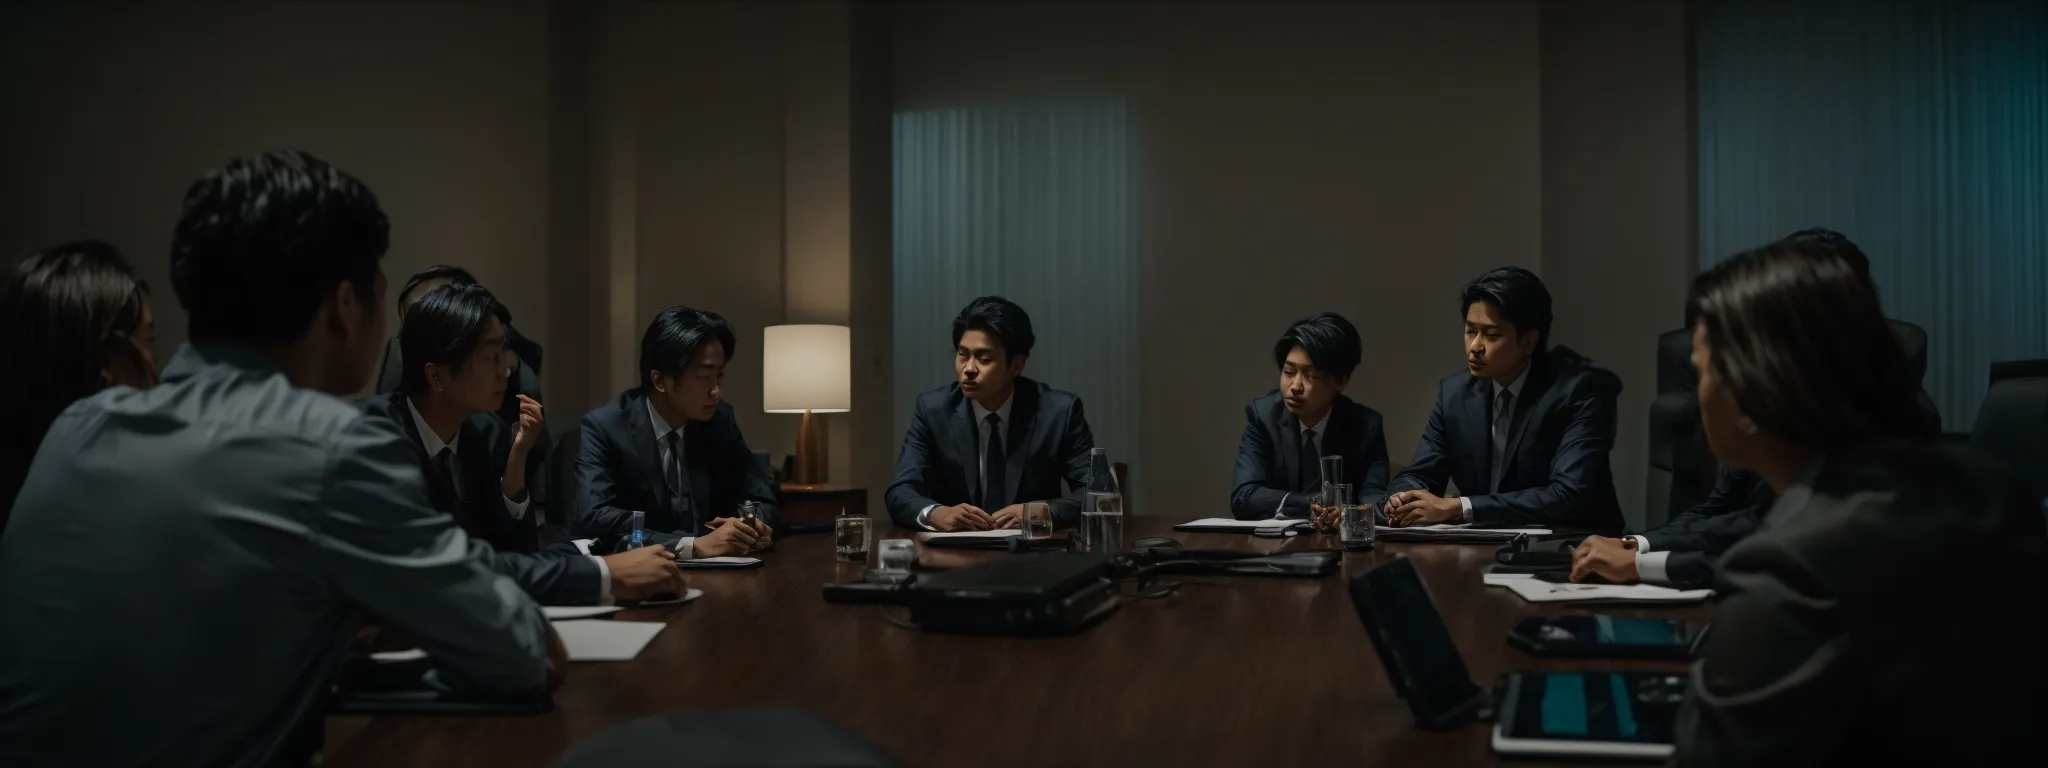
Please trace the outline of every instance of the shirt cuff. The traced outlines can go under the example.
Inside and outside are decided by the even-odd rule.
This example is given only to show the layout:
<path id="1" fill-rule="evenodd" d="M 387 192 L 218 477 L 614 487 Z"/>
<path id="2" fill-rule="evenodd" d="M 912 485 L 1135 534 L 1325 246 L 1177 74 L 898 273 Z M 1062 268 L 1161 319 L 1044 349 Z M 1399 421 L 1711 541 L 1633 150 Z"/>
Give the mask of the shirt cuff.
<path id="1" fill-rule="evenodd" d="M 1651 544 L 1646 536 L 1638 535 L 1627 537 L 1634 540 L 1636 546 L 1636 550 L 1640 553 L 1647 553 L 1653 551 Z"/>
<path id="2" fill-rule="evenodd" d="M 694 537 L 683 537 L 678 540 L 674 547 L 674 551 L 678 559 L 694 559 Z"/>
<path id="3" fill-rule="evenodd" d="M 940 505 L 934 504 L 928 506 L 921 511 L 916 518 L 915 521 L 918 526 L 928 531 L 937 531 L 938 529 L 931 524 L 930 519 L 931 513 Z"/>
<path id="4" fill-rule="evenodd" d="M 608 566 L 603 558 L 593 555 L 588 555 L 597 565 L 599 570 L 600 586 L 597 605 L 608 605 L 612 603 L 610 577 Z"/>
<path id="5" fill-rule="evenodd" d="M 531 500 L 530 492 L 526 501 L 514 501 L 508 496 L 500 496 L 504 499 L 505 505 L 511 518 L 515 520 L 523 520 L 529 507 Z"/>
<path id="6" fill-rule="evenodd" d="M 1473 507 L 1471 497 L 1467 496 L 1461 496 L 1460 499 L 1463 517 L 1465 521 L 1470 522 L 1473 517 Z"/>
<path id="7" fill-rule="evenodd" d="M 1666 568 L 1666 562 L 1671 553 L 1667 552 L 1638 552 L 1636 556 L 1636 564 L 1638 572 L 1638 580 L 1644 583 L 1666 586 L 1671 584 Z"/>

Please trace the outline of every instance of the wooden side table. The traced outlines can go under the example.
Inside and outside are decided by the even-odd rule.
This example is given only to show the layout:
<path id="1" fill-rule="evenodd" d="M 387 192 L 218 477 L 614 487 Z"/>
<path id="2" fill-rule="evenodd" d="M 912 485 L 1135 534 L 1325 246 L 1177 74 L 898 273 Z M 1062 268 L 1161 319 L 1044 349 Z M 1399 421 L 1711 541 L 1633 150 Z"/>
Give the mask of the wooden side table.
<path id="1" fill-rule="evenodd" d="M 785 523 L 830 525 L 843 509 L 847 515 L 867 516 L 867 493 L 865 489 L 839 486 L 784 483 L 779 486 L 782 518 Z"/>

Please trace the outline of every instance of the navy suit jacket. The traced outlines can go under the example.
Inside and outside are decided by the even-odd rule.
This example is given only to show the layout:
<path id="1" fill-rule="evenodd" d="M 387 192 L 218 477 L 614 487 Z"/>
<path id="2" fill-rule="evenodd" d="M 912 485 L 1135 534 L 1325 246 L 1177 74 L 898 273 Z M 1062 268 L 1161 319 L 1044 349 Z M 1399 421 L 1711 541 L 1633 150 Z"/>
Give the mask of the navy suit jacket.
<path id="1" fill-rule="evenodd" d="M 1619 532 L 1623 523 L 1608 461 L 1615 421 L 1615 394 L 1602 387 L 1592 371 L 1544 355 L 1535 358 L 1513 407 L 1506 449 L 1508 459 L 1500 473 L 1498 492 L 1493 493 L 1491 419 L 1494 385 L 1463 370 L 1443 377 L 1437 398 L 1410 466 L 1393 483 L 1389 491 L 1424 490 L 1441 496 L 1451 480 L 1472 502 L 1473 525 L 1565 527 L 1601 532 Z"/>
<path id="2" fill-rule="evenodd" d="M 395 423 L 412 448 L 426 482 L 429 505 L 451 516 L 470 536 L 491 544 L 493 569 L 512 580 L 537 601 L 549 605 L 595 603 L 601 595 L 604 575 L 596 563 L 566 541 L 542 549 L 537 546 L 537 509 L 530 506 L 522 520 L 513 519 L 498 488 L 511 448 L 512 434 L 493 413 L 475 414 L 459 427 L 455 470 L 462 475 L 467 500 L 457 500 L 436 479 L 440 471 L 425 451 L 424 443 L 402 392 L 389 392 L 358 400 L 358 406 L 366 413 Z"/>
<path id="3" fill-rule="evenodd" d="M 614 403 L 590 411 L 581 420 L 582 431 L 577 470 L 582 496 L 575 522 L 575 535 L 596 538 L 608 549 L 631 533 L 631 511 L 645 512 L 645 528 L 651 543 L 672 544 L 680 538 L 706 534 L 705 522 L 734 515 L 743 501 L 755 501 L 759 518 L 774 527 L 780 520 L 776 486 L 746 443 L 729 402 L 719 402 L 711 421 L 690 421 L 682 426 L 692 519 L 678 521 L 671 513 L 671 492 L 666 481 L 645 394 L 637 388 L 624 391 Z"/>
<path id="4" fill-rule="evenodd" d="M 1711 588 L 1717 572 L 1716 562 L 1723 553 L 1756 530 L 1776 496 L 1762 476 L 1750 471 L 1723 467 L 1708 498 L 1662 525 L 1642 533 L 1654 551 L 1669 551 L 1665 564 L 1666 574 L 1673 585 L 1683 588 Z"/>
<path id="5" fill-rule="evenodd" d="M 1288 517 L 1309 517 L 1312 492 L 1321 490 L 1319 478 L 1313 488 L 1299 487 L 1300 419 L 1285 408 L 1278 389 L 1245 405 L 1246 425 L 1237 459 L 1231 501 L 1232 514 L 1239 519 L 1270 519 L 1283 509 Z M 1387 494 L 1389 467 L 1381 414 L 1340 394 L 1321 427 L 1320 455 L 1342 455 L 1345 473 L 1340 482 L 1352 484 L 1359 502 L 1377 507 Z M 1309 469 L 1320 477 L 1320 466 Z"/>
<path id="6" fill-rule="evenodd" d="M 971 405 L 955 383 L 921 393 L 915 401 L 913 416 L 885 502 L 896 525 L 914 529 L 919 513 L 928 506 L 971 503 L 992 514 L 1013 503 L 1048 500 L 1057 525 L 1077 524 L 1086 491 L 1093 443 L 1080 398 L 1022 376 L 1014 381 L 1010 419 L 1005 444 L 1007 499 L 981 499 L 979 432 Z"/>

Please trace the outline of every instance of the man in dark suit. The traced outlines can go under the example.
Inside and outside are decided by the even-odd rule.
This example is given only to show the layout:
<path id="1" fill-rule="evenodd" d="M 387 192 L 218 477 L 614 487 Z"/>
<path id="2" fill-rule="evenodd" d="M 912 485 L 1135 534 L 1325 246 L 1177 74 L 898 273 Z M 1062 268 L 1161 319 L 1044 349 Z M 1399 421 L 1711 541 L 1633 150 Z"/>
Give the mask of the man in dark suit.
<path id="1" fill-rule="evenodd" d="M 684 583 L 671 555 L 658 546 L 602 558 L 586 555 L 568 542 L 538 548 L 535 518 L 529 511 L 524 466 L 544 422 L 540 404 L 522 398 L 522 416 L 514 433 L 491 412 L 506 387 L 508 368 L 502 306 L 481 285 L 445 285 L 426 294 L 407 316 L 399 337 L 407 359 L 419 363 L 404 372 L 399 390 L 369 397 L 358 404 L 366 413 L 392 421 L 415 449 L 432 508 L 452 516 L 461 528 L 494 548 L 493 567 L 542 603 L 558 605 L 641 599 L 655 594 L 680 592 Z"/>
<path id="2" fill-rule="evenodd" d="M 1575 549 L 1571 577 L 1577 582 L 1594 575 L 1612 582 L 1634 581 L 1690 589 L 1712 587 L 1720 555 L 1757 529 L 1776 496 L 1762 476 L 1750 471 L 1723 466 L 1707 499 L 1660 526 L 1622 539 L 1599 536 L 1586 537 Z"/>
<path id="3" fill-rule="evenodd" d="M 633 512 L 644 512 L 646 540 L 669 546 L 682 558 L 742 555 L 768 546 L 771 528 L 779 519 L 779 505 L 772 480 L 747 446 L 730 405 L 720 400 L 725 370 L 736 348 L 736 335 L 725 319 L 716 314 L 676 305 L 659 313 L 642 336 L 640 356 L 641 385 L 623 392 L 614 404 L 597 408 L 584 416 L 577 470 L 583 497 L 576 527 L 578 535 L 597 538 L 608 548 L 630 536 Z M 744 502 L 756 504 L 754 520 L 737 515 Z"/>
<path id="4" fill-rule="evenodd" d="M 1410 467 L 1394 481 L 1384 509 L 1393 525 L 1469 522 L 1476 526 L 1556 526 L 1618 532 L 1622 520 L 1609 465 L 1616 393 L 1589 369 L 1563 360 L 1547 351 L 1552 299 L 1538 277 L 1522 267 L 1503 267 L 1484 274 L 1466 286 L 1462 293 L 1467 370 L 1445 376 Z M 1456 483 L 1462 498 L 1442 497 L 1450 482 Z"/>
<path id="5" fill-rule="evenodd" d="M 952 331 L 957 382 L 919 394 L 886 501 L 892 519 L 900 526 L 945 531 L 1013 528 L 1019 524 L 1023 502 L 1049 501 L 1056 525 L 1078 524 L 1089 472 L 1092 437 L 1079 397 L 1021 376 L 1036 338 L 1024 309 L 998 296 L 974 299 L 955 319 Z"/>
<path id="6" fill-rule="evenodd" d="M 1341 456 L 1344 474 L 1335 481 L 1353 485 L 1356 502 L 1377 506 L 1387 493 L 1388 459 L 1380 413 L 1341 394 L 1362 357 L 1362 341 L 1354 326 L 1336 313 L 1319 313 L 1294 323 L 1273 347 L 1273 360 L 1280 373 L 1280 388 L 1246 404 L 1246 426 L 1237 460 L 1230 506 L 1237 519 L 1307 518 L 1319 510 L 1311 508 L 1322 483 L 1320 460 L 1322 456 Z"/>

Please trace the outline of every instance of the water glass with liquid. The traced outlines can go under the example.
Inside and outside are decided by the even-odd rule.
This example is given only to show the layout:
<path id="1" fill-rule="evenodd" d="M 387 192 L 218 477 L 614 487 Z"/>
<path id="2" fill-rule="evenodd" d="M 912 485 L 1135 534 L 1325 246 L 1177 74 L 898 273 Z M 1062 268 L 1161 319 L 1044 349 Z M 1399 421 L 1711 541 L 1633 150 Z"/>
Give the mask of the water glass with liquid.
<path id="1" fill-rule="evenodd" d="M 1049 503 L 1042 501 L 1036 501 L 1023 504 L 1019 527 L 1024 538 L 1031 540 L 1041 540 L 1050 538 L 1054 528 Z"/>
<path id="2" fill-rule="evenodd" d="M 870 546 L 870 522 L 867 517 L 841 515 L 835 519 L 835 553 L 841 559 L 866 561 Z"/>

